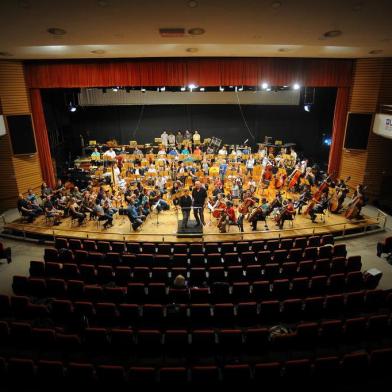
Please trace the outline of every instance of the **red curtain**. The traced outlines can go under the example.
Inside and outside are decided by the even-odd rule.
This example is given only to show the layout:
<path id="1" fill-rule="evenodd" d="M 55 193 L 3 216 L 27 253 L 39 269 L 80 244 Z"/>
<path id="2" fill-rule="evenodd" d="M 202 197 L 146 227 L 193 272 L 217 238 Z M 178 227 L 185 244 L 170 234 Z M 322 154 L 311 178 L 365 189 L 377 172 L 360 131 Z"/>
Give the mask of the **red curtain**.
<path id="1" fill-rule="evenodd" d="M 245 85 L 255 86 L 265 81 L 272 85 L 290 85 L 297 82 L 304 86 L 317 87 L 348 87 L 351 82 L 351 76 L 352 60 L 342 59 L 308 59 L 286 58 L 194 58 L 178 59 L 148 59 L 93 61 L 65 61 L 29 62 L 25 64 L 27 85 L 31 88 L 68 88 L 91 87 L 128 86 L 180 86 L 192 83 L 200 86 Z"/>
<path id="2" fill-rule="evenodd" d="M 332 142 L 330 150 L 329 158 L 328 171 L 334 178 L 338 177 L 342 152 L 344 138 L 347 113 L 349 101 L 350 92 L 350 88 L 346 87 L 338 88 L 335 106 L 333 123 Z"/>
<path id="3" fill-rule="evenodd" d="M 39 89 L 30 89 L 30 93 L 31 107 L 33 119 L 38 150 L 43 180 L 52 188 L 56 186 L 55 180 L 55 176 L 53 168 L 46 124 L 43 109 L 40 91 Z"/>

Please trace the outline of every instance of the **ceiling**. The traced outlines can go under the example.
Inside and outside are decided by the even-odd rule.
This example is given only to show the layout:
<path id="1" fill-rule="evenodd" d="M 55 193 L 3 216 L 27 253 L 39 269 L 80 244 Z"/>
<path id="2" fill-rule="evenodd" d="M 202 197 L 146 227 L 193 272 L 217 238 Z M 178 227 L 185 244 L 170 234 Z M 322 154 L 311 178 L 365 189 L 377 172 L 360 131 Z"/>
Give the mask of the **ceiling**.
<path id="1" fill-rule="evenodd" d="M 135 57 L 174 57 L 239 56 L 266 57 L 321 57 L 340 58 L 385 57 L 392 56 L 391 0 L 204 0 L 0 0 L 0 59 L 130 58 Z M 186 33 L 181 37 L 161 37 L 159 28 L 184 28 Z M 49 27 L 66 30 L 64 35 L 53 35 L 48 32 Z M 193 28 L 205 29 L 202 35 L 191 35 L 188 31 Z M 323 36 L 327 31 L 341 31 L 340 36 L 330 37 Z"/>

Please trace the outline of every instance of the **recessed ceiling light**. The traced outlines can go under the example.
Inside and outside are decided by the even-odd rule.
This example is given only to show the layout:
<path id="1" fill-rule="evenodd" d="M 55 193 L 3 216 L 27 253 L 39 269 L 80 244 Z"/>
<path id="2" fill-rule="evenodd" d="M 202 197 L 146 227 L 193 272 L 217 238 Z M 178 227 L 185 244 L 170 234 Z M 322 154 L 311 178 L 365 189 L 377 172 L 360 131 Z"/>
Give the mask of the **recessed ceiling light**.
<path id="1" fill-rule="evenodd" d="M 271 3 L 271 7 L 276 9 L 277 8 L 281 7 L 282 3 L 279 1 L 275 1 Z"/>
<path id="2" fill-rule="evenodd" d="M 338 30 L 331 30 L 326 32 L 322 35 L 326 38 L 332 38 L 337 37 L 341 35 L 342 35 L 342 31 Z"/>
<path id="3" fill-rule="evenodd" d="M 188 34 L 193 35 L 201 35 L 205 33 L 205 29 L 197 27 L 198 28 L 192 28 L 188 30 Z"/>
<path id="4" fill-rule="evenodd" d="M 195 0 L 191 0 L 189 1 L 188 1 L 187 5 L 189 6 L 187 7 L 194 8 L 198 6 L 198 2 Z"/>
<path id="5" fill-rule="evenodd" d="M 13 54 L 9 52 L 4 52 L 6 51 L 2 52 L 4 51 L 0 52 L 0 56 L 5 57 L 9 56 L 13 56 Z"/>
<path id="6" fill-rule="evenodd" d="M 94 54 L 98 54 L 100 55 L 106 53 L 106 51 L 104 50 L 94 50 L 90 52 Z"/>
<path id="7" fill-rule="evenodd" d="M 53 28 L 49 28 L 48 27 L 47 32 L 53 35 L 59 36 L 64 35 L 66 34 L 66 30 L 60 28 L 52 27 Z"/>
<path id="8" fill-rule="evenodd" d="M 375 50 L 373 50 L 369 51 L 369 54 L 379 54 L 383 53 L 383 50 L 379 49 Z"/>
<path id="9" fill-rule="evenodd" d="M 190 53 L 196 53 L 198 50 L 198 48 L 196 48 L 190 47 L 192 48 L 187 48 L 186 51 Z"/>

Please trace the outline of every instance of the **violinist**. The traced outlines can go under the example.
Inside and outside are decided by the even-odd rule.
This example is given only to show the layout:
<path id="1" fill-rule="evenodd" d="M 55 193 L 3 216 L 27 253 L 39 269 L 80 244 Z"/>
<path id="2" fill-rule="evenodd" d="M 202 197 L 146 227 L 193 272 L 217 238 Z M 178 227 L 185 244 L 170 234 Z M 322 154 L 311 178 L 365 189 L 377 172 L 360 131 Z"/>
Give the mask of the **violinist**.
<path id="1" fill-rule="evenodd" d="M 283 229 L 284 223 L 287 220 L 292 220 L 294 215 L 295 215 L 295 211 L 292 199 L 288 199 L 286 205 L 283 206 L 280 215 L 278 216 L 277 223 L 277 227 L 278 225 L 280 229 Z"/>
<path id="2" fill-rule="evenodd" d="M 313 223 L 315 223 L 316 219 L 316 214 L 319 213 L 323 214 L 326 209 L 327 209 L 329 201 L 328 197 L 328 193 L 324 192 L 323 192 L 321 197 L 319 201 L 309 210 L 309 214 Z"/>
<path id="3" fill-rule="evenodd" d="M 349 176 L 347 180 L 340 179 L 336 185 L 336 190 L 338 201 L 338 211 L 341 209 L 348 193 L 349 193 L 349 189 L 346 183 L 346 182 L 350 180 L 350 178 Z"/>
<path id="4" fill-rule="evenodd" d="M 305 188 L 303 192 L 300 196 L 299 199 L 295 205 L 295 206 L 298 210 L 298 214 L 301 215 L 302 209 L 303 207 L 312 197 L 310 185 L 305 185 Z"/>
<path id="5" fill-rule="evenodd" d="M 270 210 L 270 206 L 268 203 L 266 198 L 262 198 L 261 204 L 250 214 L 249 220 L 251 223 L 252 227 L 252 231 L 256 231 L 257 229 L 257 225 L 258 221 L 264 221 L 265 225 L 265 229 L 268 230 L 268 227 L 266 219 L 269 214 Z"/>
<path id="6" fill-rule="evenodd" d="M 226 208 L 226 205 L 224 197 L 225 196 L 224 193 L 219 193 L 217 196 L 217 197 L 216 201 L 212 207 L 213 215 L 216 218 L 220 218 L 220 217 L 222 213 Z"/>

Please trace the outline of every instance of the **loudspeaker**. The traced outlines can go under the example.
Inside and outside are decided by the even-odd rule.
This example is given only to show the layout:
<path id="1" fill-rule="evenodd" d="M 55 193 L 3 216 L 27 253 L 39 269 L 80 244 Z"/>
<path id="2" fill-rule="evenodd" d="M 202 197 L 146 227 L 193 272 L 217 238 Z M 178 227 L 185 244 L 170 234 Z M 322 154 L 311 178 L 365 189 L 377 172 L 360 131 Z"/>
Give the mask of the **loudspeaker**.
<path id="1" fill-rule="evenodd" d="M 0 136 L 4 136 L 6 134 L 6 130 L 5 125 L 4 116 L 2 115 L 0 115 Z"/>

